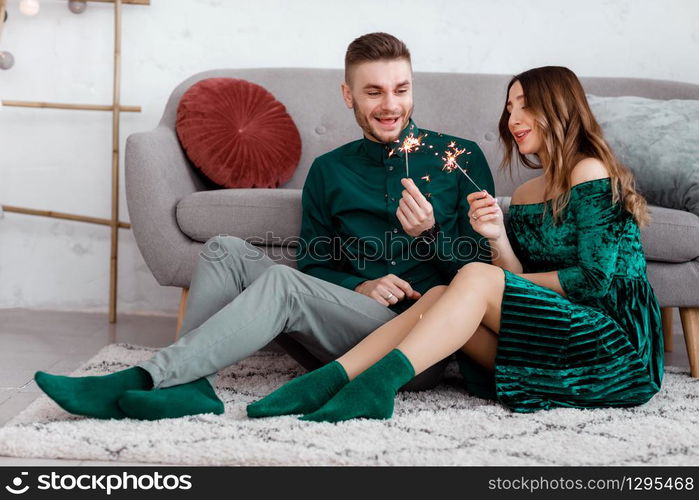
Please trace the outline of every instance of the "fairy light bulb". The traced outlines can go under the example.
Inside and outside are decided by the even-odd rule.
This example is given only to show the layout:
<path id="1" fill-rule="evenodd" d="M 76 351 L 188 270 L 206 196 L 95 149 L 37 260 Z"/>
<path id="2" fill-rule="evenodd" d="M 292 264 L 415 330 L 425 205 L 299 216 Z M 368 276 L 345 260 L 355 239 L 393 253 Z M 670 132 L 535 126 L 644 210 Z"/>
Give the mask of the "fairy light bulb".
<path id="1" fill-rule="evenodd" d="M 83 0 L 70 0 L 68 6 L 69 10 L 73 13 L 76 14 L 80 14 L 82 13 L 86 10 L 87 6 L 87 2 Z"/>
<path id="2" fill-rule="evenodd" d="M 39 12 L 40 8 L 39 1 L 37 0 L 21 0 L 19 5 L 19 9 L 22 14 L 29 16 L 34 16 Z"/>
<path id="3" fill-rule="evenodd" d="M 6 51 L 0 51 L 0 70 L 6 70 L 11 68 L 14 64 L 14 56 L 10 52 Z"/>

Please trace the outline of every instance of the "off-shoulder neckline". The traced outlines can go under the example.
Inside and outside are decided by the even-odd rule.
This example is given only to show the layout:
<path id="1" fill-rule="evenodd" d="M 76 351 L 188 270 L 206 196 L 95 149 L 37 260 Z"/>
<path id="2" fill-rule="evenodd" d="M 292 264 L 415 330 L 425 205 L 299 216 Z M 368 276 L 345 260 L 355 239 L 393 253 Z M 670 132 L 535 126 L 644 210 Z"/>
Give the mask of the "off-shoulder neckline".
<path id="1" fill-rule="evenodd" d="M 609 181 L 612 179 L 609 177 L 605 177 L 603 178 L 593 179 L 588 181 L 584 181 L 577 184 L 571 187 L 570 191 L 571 195 L 575 192 L 576 188 L 580 188 L 588 185 L 597 186 L 597 184 L 591 184 L 596 183 L 603 181 Z M 542 202 L 521 204 L 511 204 L 509 208 L 518 207 L 532 207 L 539 206 L 552 202 L 553 198 L 546 200 Z"/>

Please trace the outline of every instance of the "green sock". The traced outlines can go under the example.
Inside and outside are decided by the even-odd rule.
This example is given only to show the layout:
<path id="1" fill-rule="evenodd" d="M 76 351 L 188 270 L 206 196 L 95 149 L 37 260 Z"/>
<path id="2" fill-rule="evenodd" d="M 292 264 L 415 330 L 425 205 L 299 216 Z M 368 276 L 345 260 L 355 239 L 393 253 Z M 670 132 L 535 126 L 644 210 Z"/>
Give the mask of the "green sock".
<path id="1" fill-rule="evenodd" d="M 152 378 L 147 371 L 139 367 L 133 367 L 115 373 L 103 376 L 70 377 L 50 374 L 40 371 L 36 372 L 34 378 L 38 386 L 52 399 L 65 410 L 73 414 L 105 419 L 121 419 L 126 417 L 117 404 L 119 398 L 125 391 L 133 389 L 150 389 L 153 385 Z"/>
<path id="2" fill-rule="evenodd" d="M 380 419 L 389 419 L 393 414 L 395 396 L 398 390 L 415 376 L 415 372 L 413 366 L 405 355 L 398 349 L 394 349 L 379 361 L 363 372 L 343 388 L 321 408 L 314 412 L 301 417 L 301 420 L 335 422 L 361 417 Z"/>
<path id="3" fill-rule="evenodd" d="M 320 368 L 292 380 L 262 399 L 247 406 L 247 415 L 251 418 L 308 413 L 315 411 L 328 401 L 339 389 L 349 382 L 347 373 L 339 362 L 333 361 Z"/>
<path id="4" fill-rule="evenodd" d="M 192 382 L 165 388 L 147 391 L 139 390 L 126 391 L 118 401 L 119 406 L 128 417 L 143 420 L 156 420 L 164 418 L 176 418 L 184 416 L 206 413 L 224 414 L 224 404 L 217 396 L 212 386 L 206 378 L 201 378 Z"/>

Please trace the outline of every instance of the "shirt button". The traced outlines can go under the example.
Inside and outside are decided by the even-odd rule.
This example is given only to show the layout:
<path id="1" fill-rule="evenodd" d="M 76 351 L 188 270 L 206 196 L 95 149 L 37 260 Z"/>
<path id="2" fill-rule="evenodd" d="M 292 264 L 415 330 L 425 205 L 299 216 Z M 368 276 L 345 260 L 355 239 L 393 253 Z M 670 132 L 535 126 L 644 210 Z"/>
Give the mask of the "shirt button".
<path id="1" fill-rule="evenodd" d="M 387 192 L 385 195 L 385 198 L 389 197 L 388 196 Z"/>
<path id="2" fill-rule="evenodd" d="M 397 228 L 393 228 L 393 233 L 397 233 L 398 231 L 398 229 Z"/>
<path id="3" fill-rule="evenodd" d="M 395 198 L 393 197 L 392 197 L 389 199 L 393 202 L 395 202 Z"/>
<path id="4" fill-rule="evenodd" d="M 396 262 L 395 261 L 391 261 L 391 265 L 395 266 L 396 264 Z"/>
<path id="5" fill-rule="evenodd" d="M 393 166 L 389 166 L 388 169 L 389 171 L 393 171 L 394 167 Z"/>

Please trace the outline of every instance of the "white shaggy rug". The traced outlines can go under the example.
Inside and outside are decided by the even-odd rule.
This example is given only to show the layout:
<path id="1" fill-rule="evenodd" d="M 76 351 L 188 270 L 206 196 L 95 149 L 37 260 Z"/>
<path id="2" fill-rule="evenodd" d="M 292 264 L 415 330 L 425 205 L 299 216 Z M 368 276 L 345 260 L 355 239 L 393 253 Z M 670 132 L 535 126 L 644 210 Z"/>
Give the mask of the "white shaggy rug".
<path id="1" fill-rule="evenodd" d="M 531 414 L 515 414 L 495 403 L 467 396 L 461 386 L 453 363 L 444 384 L 431 391 L 398 394 L 394 417 L 389 421 L 355 420 L 338 424 L 303 422 L 292 416 L 261 419 L 247 419 L 244 407 L 302 372 L 296 363 L 284 354 L 263 351 L 221 372 L 216 390 L 227 406 L 224 416 L 204 415 L 153 422 L 132 420 L 101 420 L 70 416 L 43 395 L 0 430 L 0 454 L 13 456 L 196 465 L 598 465 L 699 464 L 699 380 L 691 379 L 685 370 L 668 368 L 662 391 L 647 404 L 638 408 L 585 410 L 559 409 Z M 122 369 L 149 358 L 155 350 L 126 344 L 113 344 L 104 348 L 74 375 L 99 375 Z"/>

